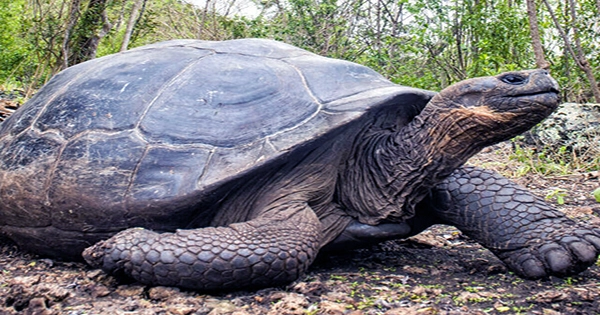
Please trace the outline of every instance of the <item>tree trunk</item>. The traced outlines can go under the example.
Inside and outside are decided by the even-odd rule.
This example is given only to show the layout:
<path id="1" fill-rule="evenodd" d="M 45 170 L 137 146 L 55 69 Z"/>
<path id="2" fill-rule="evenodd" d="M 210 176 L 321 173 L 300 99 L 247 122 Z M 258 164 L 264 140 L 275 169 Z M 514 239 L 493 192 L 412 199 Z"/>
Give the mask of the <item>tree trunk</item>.
<path id="1" fill-rule="evenodd" d="M 593 71 L 581 47 L 581 44 L 579 40 L 578 30 L 576 26 L 573 27 L 573 35 L 576 41 L 577 51 L 575 51 L 568 36 L 560 24 L 552 8 L 547 0 L 543 0 L 550 14 L 559 33 L 563 39 L 568 50 L 577 65 L 585 74 L 590 84 L 590 88 L 594 97 L 596 102 L 600 102 L 600 89 L 595 79 Z M 570 7 L 570 13 L 572 21 L 577 21 L 575 9 L 575 4 L 573 0 L 568 0 Z"/>
<path id="2" fill-rule="evenodd" d="M 73 36 L 70 40 L 70 55 L 68 59 L 69 65 L 73 65 L 95 58 L 99 42 L 108 32 L 111 27 L 106 15 L 107 0 L 90 0 L 87 9 L 80 18 L 75 29 Z"/>
<path id="3" fill-rule="evenodd" d="M 540 37 L 539 30 L 535 0 L 527 0 L 527 11 L 529 23 L 533 49 L 536 61 L 536 65 L 538 68 L 547 69 L 549 68 L 550 64 L 546 59 Z"/>
<path id="4" fill-rule="evenodd" d="M 61 57 L 59 69 L 66 69 L 69 65 L 69 56 L 70 52 L 69 41 L 74 28 L 80 16 L 80 0 L 72 0 L 69 11 L 69 18 L 65 29 L 63 41 L 61 49 Z"/>
<path id="5" fill-rule="evenodd" d="M 577 26 L 577 22 L 576 5 L 574 0 L 568 0 L 570 7 L 571 22 L 573 20 L 573 37 L 575 42 L 575 46 L 577 54 L 578 64 L 580 64 L 581 69 L 585 72 L 587 78 L 590 83 L 592 92 L 594 96 L 596 102 L 600 102 L 600 89 L 597 82 L 595 78 L 594 72 L 589 62 L 585 56 L 585 53 L 582 47 L 581 42 L 579 35 L 579 30 Z"/>
<path id="6" fill-rule="evenodd" d="M 140 8 L 144 0 L 134 0 L 130 17 L 129 18 L 124 36 L 120 50 L 122 52 L 127 50 L 135 26 Z"/>

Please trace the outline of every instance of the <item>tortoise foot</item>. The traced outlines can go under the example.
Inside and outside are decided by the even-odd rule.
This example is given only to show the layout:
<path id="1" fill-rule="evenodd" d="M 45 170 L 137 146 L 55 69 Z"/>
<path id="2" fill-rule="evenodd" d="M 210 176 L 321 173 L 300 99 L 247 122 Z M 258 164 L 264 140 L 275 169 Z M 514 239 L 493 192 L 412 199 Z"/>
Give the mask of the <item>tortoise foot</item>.
<path id="1" fill-rule="evenodd" d="M 236 223 L 223 227 L 210 227 L 161 233 L 157 233 L 143 228 L 133 228 L 125 230 L 84 250 L 82 256 L 91 266 L 101 268 L 108 273 L 121 277 L 126 276 L 148 285 L 176 286 L 196 290 L 230 290 L 244 288 L 254 288 L 286 284 L 298 278 L 314 260 L 320 245 L 320 223 L 312 210 L 304 204 L 290 206 L 287 211 L 292 214 L 285 221 L 278 218 L 259 218 L 245 222 Z"/>
<path id="2" fill-rule="evenodd" d="M 493 250 L 507 265 L 513 271 L 519 276 L 530 279 L 537 279 L 552 276 L 563 277 L 579 273 L 595 263 L 600 253 L 600 229 L 589 229 L 576 225 L 571 222 L 561 222 L 557 225 L 554 219 L 535 227 L 536 233 L 526 233 L 524 237 L 530 236 L 530 240 L 526 241 L 525 246 L 512 250 Z M 543 235 L 539 235 L 540 231 L 550 232 L 546 239 L 542 239 Z"/>
<path id="3" fill-rule="evenodd" d="M 471 238 L 490 250 L 506 263 L 509 268 L 521 277 L 535 279 L 551 276 L 568 276 L 582 271 L 595 263 L 600 252 L 600 228 L 587 226 L 572 220 L 543 200 L 514 183 L 494 172 L 473 167 L 464 167 L 456 171 L 433 191 L 431 199 L 420 206 L 431 208 L 434 215 L 443 223 L 454 225 Z"/>

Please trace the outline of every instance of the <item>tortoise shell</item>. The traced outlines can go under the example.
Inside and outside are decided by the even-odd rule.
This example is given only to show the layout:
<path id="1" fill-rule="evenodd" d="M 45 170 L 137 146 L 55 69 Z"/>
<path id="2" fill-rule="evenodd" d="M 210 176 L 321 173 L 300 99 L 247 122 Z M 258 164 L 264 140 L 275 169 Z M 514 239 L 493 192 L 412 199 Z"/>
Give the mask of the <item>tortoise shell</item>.
<path id="1" fill-rule="evenodd" d="M 197 206 L 206 195 L 262 166 L 266 166 L 335 130 L 342 130 L 372 109 L 384 106 L 415 106 L 420 110 L 435 93 L 394 84 L 369 68 L 350 62 L 322 57 L 280 42 L 258 39 L 243 39 L 221 42 L 182 40 L 163 42 L 100 58 L 71 67 L 56 75 L 28 102 L 0 126 L 0 201 L 3 205 L 0 224 L 9 227 L 46 227 L 63 231 L 104 232 L 135 226 L 169 229 L 185 227 L 189 217 L 184 213 Z"/>

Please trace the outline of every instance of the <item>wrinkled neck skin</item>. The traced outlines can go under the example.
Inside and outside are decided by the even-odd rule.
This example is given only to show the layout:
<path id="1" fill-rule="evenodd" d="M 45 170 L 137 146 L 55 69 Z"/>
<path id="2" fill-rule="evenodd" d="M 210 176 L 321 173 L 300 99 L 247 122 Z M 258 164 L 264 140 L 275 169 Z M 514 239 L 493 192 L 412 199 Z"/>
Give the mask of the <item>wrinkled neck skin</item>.
<path id="1" fill-rule="evenodd" d="M 339 188 L 340 203 L 348 209 L 350 214 L 362 223 L 373 225 L 389 222 L 400 222 L 414 216 L 414 206 L 425 197 L 432 188 L 484 147 L 507 139 L 519 133 L 520 128 L 507 127 L 503 121 L 503 116 L 493 115 L 484 111 L 465 108 L 459 105 L 449 107 L 447 102 L 442 105 L 443 100 L 434 98 L 408 125 L 397 131 L 374 130 L 370 127 L 366 127 L 358 138 L 353 148 L 353 153 L 344 170 L 344 187 Z M 514 120 L 514 114 L 508 113 L 505 118 Z M 499 132 L 500 127 L 505 131 Z"/>

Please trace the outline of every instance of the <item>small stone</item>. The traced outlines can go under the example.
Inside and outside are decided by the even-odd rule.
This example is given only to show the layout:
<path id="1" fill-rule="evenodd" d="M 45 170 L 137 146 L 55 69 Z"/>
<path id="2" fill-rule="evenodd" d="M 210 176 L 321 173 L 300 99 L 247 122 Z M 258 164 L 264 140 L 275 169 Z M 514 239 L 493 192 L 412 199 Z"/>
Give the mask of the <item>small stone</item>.
<path id="1" fill-rule="evenodd" d="M 178 288 L 158 286 L 156 287 L 149 288 L 148 295 L 150 299 L 159 301 L 166 300 L 172 297 L 172 296 L 180 293 L 180 290 Z"/>
<path id="2" fill-rule="evenodd" d="M 42 283 L 36 286 L 36 291 L 43 292 L 43 296 L 52 301 L 61 301 L 65 299 L 70 295 L 70 291 L 66 289 L 60 285 L 55 283 Z"/>
<path id="3" fill-rule="evenodd" d="M 52 315 L 57 314 L 46 307 L 46 299 L 39 297 L 30 300 L 27 308 L 24 312 L 25 314 L 40 315 Z"/>
<path id="4" fill-rule="evenodd" d="M 39 275 L 37 276 L 18 276 L 13 278 L 11 282 L 12 285 L 21 285 L 28 288 L 40 282 L 41 277 Z"/>
<path id="5" fill-rule="evenodd" d="M 103 297 L 108 296 L 111 292 L 109 288 L 105 286 L 100 284 L 93 287 L 91 293 L 92 297 L 96 298 L 99 297 Z"/>
<path id="6" fill-rule="evenodd" d="M 179 315 L 188 315 L 195 311 L 196 310 L 192 307 L 184 305 L 170 305 L 167 310 L 168 314 Z"/>
<path id="7" fill-rule="evenodd" d="M 342 315 L 347 311 L 346 304 L 339 303 L 325 300 L 326 301 L 321 301 L 319 304 L 319 310 L 320 310 L 319 314 L 336 315 Z"/>
<path id="8" fill-rule="evenodd" d="M 324 292 L 327 290 L 326 286 L 323 282 L 319 281 L 314 281 L 310 282 L 300 282 L 293 286 L 293 290 L 297 292 L 298 293 L 306 295 L 314 295 L 319 296 Z"/>
<path id="9" fill-rule="evenodd" d="M 348 293 L 338 292 L 330 292 L 323 296 L 323 298 L 329 301 L 339 302 L 343 303 L 350 304 L 354 302 L 354 299 L 347 294 Z"/>
<path id="10" fill-rule="evenodd" d="M 409 266 L 405 266 L 402 268 L 404 272 L 415 274 L 419 274 L 423 275 L 424 274 L 428 274 L 429 272 L 427 269 L 419 267 Z"/>
<path id="11" fill-rule="evenodd" d="M 416 286 L 411 292 L 416 295 L 422 295 L 427 293 L 427 289 L 422 286 Z"/>
<path id="12" fill-rule="evenodd" d="M 305 314 L 305 310 L 309 305 L 308 300 L 303 296 L 299 294 L 293 293 L 284 293 L 280 300 L 272 305 L 271 310 L 266 314 L 271 315 L 277 315 L 281 314 L 294 315 L 301 315 Z"/>
<path id="13" fill-rule="evenodd" d="M 229 314 L 236 310 L 237 308 L 235 305 L 228 301 L 223 300 L 211 299 L 207 299 L 205 302 L 207 307 L 212 309 L 211 310 L 208 314 L 209 315 L 220 315 Z"/>
<path id="14" fill-rule="evenodd" d="M 563 313 L 550 309 L 545 308 L 542 310 L 542 314 L 545 315 L 560 315 Z"/>
<path id="15" fill-rule="evenodd" d="M 104 272 L 100 269 L 96 269 L 91 271 L 90 271 L 86 273 L 87 278 L 94 280 L 96 280 L 104 274 Z"/>
<path id="16" fill-rule="evenodd" d="M 534 300 L 539 303 L 547 303 L 563 301 L 564 300 L 568 297 L 566 293 L 561 292 L 557 290 L 550 290 L 546 291 L 543 291 L 534 295 Z"/>
<path id="17" fill-rule="evenodd" d="M 144 288 L 143 286 L 131 285 L 133 286 L 127 285 L 121 285 L 116 289 L 116 293 L 121 296 L 124 297 L 133 297 L 142 295 Z"/>

